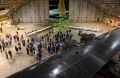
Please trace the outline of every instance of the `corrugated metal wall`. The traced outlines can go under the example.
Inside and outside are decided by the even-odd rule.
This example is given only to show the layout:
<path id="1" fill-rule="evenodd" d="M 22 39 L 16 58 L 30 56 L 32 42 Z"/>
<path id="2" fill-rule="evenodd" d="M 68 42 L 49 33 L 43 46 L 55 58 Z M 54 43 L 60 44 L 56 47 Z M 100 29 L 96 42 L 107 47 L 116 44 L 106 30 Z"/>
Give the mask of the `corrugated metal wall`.
<path id="1" fill-rule="evenodd" d="M 23 23 L 32 23 L 30 22 L 35 23 L 42 23 L 50 21 L 49 20 L 49 0 L 33 0 L 27 4 L 20 5 L 22 6 L 20 7 L 19 7 L 13 15 L 14 21 L 18 21 L 18 20 Z"/>
<path id="2" fill-rule="evenodd" d="M 47 21 L 48 23 L 49 19 L 49 0 L 31 0 L 31 2 L 25 5 L 23 5 L 17 9 L 13 16 L 13 19 L 16 21 L 20 20 L 18 21 L 25 23 L 23 22 L 27 23 L 26 22 L 30 23 L 28 22 L 39 23 L 45 22 Z M 100 20 L 104 19 L 103 18 L 103 14 L 104 13 L 100 12 L 100 10 L 86 0 L 69 0 L 69 19 L 71 19 L 75 21 L 76 22 L 93 22 L 97 21 L 97 17 Z"/>
<path id="3" fill-rule="evenodd" d="M 102 11 L 101 13 L 99 9 L 94 6 L 96 5 L 93 5 L 86 0 L 70 0 L 69 3 L 69 19 L 71 19 L 75 21 L 76 22 L 93 22 L 97 21 L 97 17 L 99 20 L 103 19 L 103 16 Z"/>

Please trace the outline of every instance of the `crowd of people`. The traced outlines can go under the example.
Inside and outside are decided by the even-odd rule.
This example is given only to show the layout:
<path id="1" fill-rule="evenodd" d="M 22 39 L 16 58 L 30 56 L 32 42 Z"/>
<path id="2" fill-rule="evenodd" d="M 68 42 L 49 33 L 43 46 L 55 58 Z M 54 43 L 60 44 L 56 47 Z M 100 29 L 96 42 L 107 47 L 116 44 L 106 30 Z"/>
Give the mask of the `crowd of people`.
<path id="1" fill-rule="evenodd" d="M 1 38 L 0 41 L 0 50 L 2 54 L 4 51 L 6 58 L 6 59 L 10 59 L 8 58 L 12 59 L 12 52 L 11 48 L 14 44 L 15 42 L 15 49 L 17 53 L 21 52 L 22 52 L 21 49 L 21 42 L 26 41 L 23 39 L 23 35 L 19 36 L 18 32 L 15 32 L 17 33 L 13 36 L 10 34 L 6 34 L 6 37 L 5 38 Z M 19 45 L 16 45 L 17 44 Z M 18 51 L 19 51 L 20 52 L 18 52 Z"/>
<path id="2" fill-rule="evenodd" d="M 6 58 L 6 59 L 10 59 L 8 58 L 12 59 L 12 55 L 14 51 L 13 50 L 12 52 L 11 47 L 14 46 L 14 50 L 15 50 L 16 54 L 22 54 L 22 48 L 25 47 L 26 49 L 26 54 L 31 56 L 35 56 L 37 60 L 41 60 L 42 54 L 42 53 L 45 49 L 49 54 L 53 54 L 55 53 L 57 54 L 66 50 L 67 50 L 73 46 L 72 44 L 74 40 L 72 38 L 73 34 L 72 36 L 71 30 L 69 30 L 63 33 L 63 32 L 54 33 L 53 31 L 49 31 L 48 33 L 41 36 L 37 36 L 33 35 L 27 39 L 25 39 L 23 35 L 20 35 L 17 31 L 16 34 L 12 36 L 11 34 L 6 34 L 6 38 L 1 39 L 0 42 L 0 50 L 2 54 L 4 51 Z"/>
<path id="3" fill-rule="evenodd" d="M 56 33 L 52 31 L 49 31 L 48 33 L 41 36 L 31 35 L 33 36 L 31 36 L 27 39 L 25 39 L 23 35 L 20 35 L 17 31 L 16 34 L 12 36 L 11 34 L 7 34 L 6 37 L 6 38 L 0 40 L 0 50 L 2 54 L 4 52 L 7 60 L 8 59 L 10 58 L 11 60 L 12 58 L 13 51 L 11 50 L 11 46 L 14 45 L 14 49 L 17 55 L 18 54 L 22 54 L 22 50 L 23 52 L 22 48 L 24 47 L 26 50 L 26 54 L 32 56 L 36 56 L 34 57 L 38 60 L 41 60 L 42 54 L 42 52 L 46 51 L 50 54 L 58 54 L 67 50 L 73 47 L 74 47 L 74 41 L 76 41 L 72 38 L 73 36 L 73 35 L 71 31 L 72 30 L 68 30 L 65 32 L 58 32 Z M 86 42 L 89 41 L 95 37 L 95 35 L 94 34 L 90 34 L 82 33 L 82 31 L 79 31 L 78 35 L 81 36 L 81 40 L 82 42 Z"/>
<path id="4" fill-rule="evenodd" d="M 43 52 L 43 50 L 48 50 L 46 51 L 50 54 L 52 54 L 56 53 L 57 54 L 64 51 L 73 46 L 74 45 L 71 45 L 73 41 L 72 36 L 73 36 L 71 32 L 72 31 L 66 31 L 65 33 L 61 32 L 55 33 L 53 31 L 49 31 L 49 33 L 43 35 L 38 37 L 34 36 L 31 36 L 27 41 L 28 44 L 27 45 L 26 50 L 28 55 L 35 55 L 38 60 L 40 59 L 42 55 L 41 52 Z"/>
<path id="5" fill-rule="evenodd" d="M 83 33 L 82 30 L 81 31 L 80 29 L 78 34 L 81 38 L 80 39 L 80 43 L 85 43 L 90 42 L 97 37 L 96 36 L 96 35 L 92 33 L 88 34 L 89 33 Z"/>

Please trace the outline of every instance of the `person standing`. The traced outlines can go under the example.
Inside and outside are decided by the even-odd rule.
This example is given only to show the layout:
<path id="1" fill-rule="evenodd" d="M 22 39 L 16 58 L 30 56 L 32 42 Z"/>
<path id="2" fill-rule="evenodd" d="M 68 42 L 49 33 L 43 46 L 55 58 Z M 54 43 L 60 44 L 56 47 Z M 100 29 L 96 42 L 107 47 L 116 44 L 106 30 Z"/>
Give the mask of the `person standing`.
<path id="1" fill-rule="evenodd" d="M 27 55 L 29 55 L 29 46 L 26 47 Z"/>
<path id="2" fill-rule="evenodd" d="M 24 36 L 23 38 L 23 33 L 21 36 L 21 40 L 23 40 Z"/>
<path id="3" fill-rule="evenodd" d="M 16 34 L 19 35 L 18 31 L 17 30 Z"/>
<path id="4" fill-rule="evenodd" d="M 2 40 L 2 48 L 4 52 L 5 50 L 6 42 L 5 44 L 4 40 Z"/>
<path id="5" fill-rule="evenodd" d="M 13 41 L 12 37 L 13 36 L 10 36 L 11 46 L 12 44 L 12 39 Z"/>
<path id="6" fill-rule="evenodd" d="M 15 50 L 17 54 L 18 52 L 18 48 L 15 44 Z"/>
<path id="7" fill-rule="evenodd" d="M 33 46 L 30 45 L 30 55 L 33 55 Z"/>
<path id="8" fill-rule="evenodd" d="M 17 42 L 19 42 L 19 36 L 17 36 Z"/>
<path id="9" fill-rule="evenodd" d="M 38 52 L 37 58 L 40 62 L 42 56 L 41 53 L 42 52 Z"/>
<path id="10" fill-rule="evenodd" d="M 44 47 L 45 45 L 45 51 L 47 48 L 47 44 L 46 39 L 44 43 L 45 43 Z"/>
<path id="11" fill-rule="evenodd" d="M 13 36 L 14 42 L 16 42 L 16 35 Z"/>
<path id="12" fill-rule="evenodd" d="M 9 49 L 8 53 L 11 59 L 12 59 L 12 51 L 10 50 Z"/>
<path id="13" fill-rule="evenodd" d="M 48 51 L 48 53 L 50 53 L 51 46 L 49 44 L 47 49 Z"/>
<path id="14" fill-rule="evenodd" d="M 36 49 L 33 45 L 32 50 L 33 48 L 33 54 L 35 54 Z"/>
<path id="15" fill-rule="evenodd" d="M 53 48 L 53 52 L 54 54 L 56 52 L 55 48 L 54 44 L 52 48 Z"/>
<path id="16" fill-rule="evenodd" d="M 42 44 L 40 42 L 37 46 L 38 52 L 41 52 L 42 50 Z"/>
<path id="17" fill-rule="evenodd" d="M 22 43 L 25 48 L 25 40 L 22 40 Z"/>
<path id="18" fill-rule="evenodd" d="M 5 52 L 6 59 L 10 59 L 8 57 L 7 49 Z"/>
<path id="19" fill-rule="evenodd" d="M 59 48 L 59 44 L 56 44 L 56 48 L 55 46 L 56 50 L 56 53 L 58 53 Z"/>
<path id="20" fill-rule="evenodd" d="M 18 48 L 20 52 L 21 53 L 22 53 L 21 48 L 22 50 L 21 46 L 20 42 L 19 44 L 18 42 Z"/>
<path id="21" fill-rule="evenodd" d="M 37 58 L 38 52 L 39 51 L 35 50 L 35 54 L 34 55 L 37 60 L 39 60 Z"/>
<path id="22" fill-rule="evenodd" d="M 0 43 L 0 50 L 2 54 L 2 45 Z"/>
<path id="23" fill-rule="evenodd" d="M 27 38 L 27 44 L 31 43 L 30 42 L 29 38 L 28 40 Z"/>
<path id="24" fill-rule="evenodd" d="M 50 48 L 50 54 L 53 54 L 53 45 L 51 45 Z"/>

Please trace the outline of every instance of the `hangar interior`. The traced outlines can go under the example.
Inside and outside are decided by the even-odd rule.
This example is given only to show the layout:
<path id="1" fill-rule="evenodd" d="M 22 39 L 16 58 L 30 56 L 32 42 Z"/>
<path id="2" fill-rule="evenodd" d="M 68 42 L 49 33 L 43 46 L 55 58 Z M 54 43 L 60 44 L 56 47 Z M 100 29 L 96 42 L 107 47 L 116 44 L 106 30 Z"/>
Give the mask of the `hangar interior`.
<path id="1" fill-rule="evenodd" d="M 0 78 L 34 78 L 32 77 L 39 78 L 120 78 L 120 45 L 119 39 L 120 31 L 119 26 L 120 28 L 120 0 L 0 0 Z M 54 69 L 57 67 L 61 69 L 59 73 L 57 69 L 54 73 Z M 63 72 L 61 75 L 61 71 Z M 51 71 L 53 74 L 51 75 Z"/>

